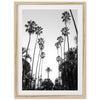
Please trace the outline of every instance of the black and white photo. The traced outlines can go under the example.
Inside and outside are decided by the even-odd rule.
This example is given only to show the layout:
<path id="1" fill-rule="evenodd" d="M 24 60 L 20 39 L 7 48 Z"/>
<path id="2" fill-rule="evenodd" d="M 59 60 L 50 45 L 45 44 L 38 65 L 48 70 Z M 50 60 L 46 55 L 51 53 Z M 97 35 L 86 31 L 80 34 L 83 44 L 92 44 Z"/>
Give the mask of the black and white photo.
<path id="1" fill-rule="evenodd" d="M 46 5 L 45 2 L 43 6 L 43 4 L 38 5 L 33 3 L 33 5 L 26 5 L 22 4 L 22 5 L 19 4 L 17 9 L 18 13 L 18 25 L 17 42 L 18 40 L 17 47 L 17 59 L 18 63 L 17 74 L 17 93 L 20 95 L 25 95 L 23 96 L 32 95 L 71 95 L 78 95 L 78 96 L 82 95 L 84 86 L 83 73 L 84 68 L 83 63 L 84 63 L 84 59 L 83 55 L 84 49 L 83 45 L 84 45 L 83 41 L 84 37 L 83 38 L 84 26 L 83 21 L 84 17 L 83 8 L 84 3 L 82 4 L 72 4 L 66 3 L 66 5 L 60 4 L 60 3 L 56 5 L 56 3 L 52 5 L 53 4 Z"/>

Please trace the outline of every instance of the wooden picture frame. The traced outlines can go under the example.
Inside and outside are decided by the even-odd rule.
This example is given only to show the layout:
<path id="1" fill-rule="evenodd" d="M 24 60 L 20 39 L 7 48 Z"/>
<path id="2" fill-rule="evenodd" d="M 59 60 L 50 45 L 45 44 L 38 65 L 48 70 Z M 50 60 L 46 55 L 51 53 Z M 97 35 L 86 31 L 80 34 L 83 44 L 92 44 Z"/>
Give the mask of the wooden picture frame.
<path id="1" fill-rule="evenodd" d="M 15 65 L 14 70 L 14 97 L 17 98 L 86 98 L 86 68 L 85 59 L 86 61 L 85 56 L 86 56 L 85 53 L 85 46 L 86 48 L 85 41 L 85 29 L 86 25 L 85 20 L 86 20 L 85 18 L 86 14 L 85 13 L 86 7 L 86 3 L 84 2 L 14 2 L 14 60 L 15 58 L 14 63 L 14 67 Z M 81 23 L 82 31 L 82 35 L 81 33 L 82 39 L 82 82 L 81 80 L 82 84 L 82 92 L 81 90 L 82 94 L 80 95 L 75 94 L 73 95 L 74 94 L 70 95 L 72 94 L 62 95 L 64 94 L 60 95 L 58 94 L 54 95 L 56 94 L 50 95 L 46 94 L 42 95 L 43 94 L 38 95 L 34 95 L 30 94 L 30 95 L 26 93 L 25 95 L 21 94 L 18 94 L 19 89 L 18 88 L 18 81 L 19 83 L 18 78 L 19 78 L 18 75 L 19 74 L 18 71 L 18 59 L 19 61 L 18 56 L 19 58 L 18 52 L 19 54 L 18 49 L 18 43 L 19 45 L 18 40 L 19 36 L 18 35 L 18 24 L 19 26 L 18 21 L 19 16 L 18 9 L 19 5 L 23 5 L 21 6 L 26 5 L 30 6 L 39 5 L 37 6 L 42 5 L 46 6 L 53 5 L 59 5 L 66 6 L 64 5 L 69 6 L 69 5 L 74 6 L 82 6 L 82 12 L 81 10 L 82 16 L 82 25 Z"/>

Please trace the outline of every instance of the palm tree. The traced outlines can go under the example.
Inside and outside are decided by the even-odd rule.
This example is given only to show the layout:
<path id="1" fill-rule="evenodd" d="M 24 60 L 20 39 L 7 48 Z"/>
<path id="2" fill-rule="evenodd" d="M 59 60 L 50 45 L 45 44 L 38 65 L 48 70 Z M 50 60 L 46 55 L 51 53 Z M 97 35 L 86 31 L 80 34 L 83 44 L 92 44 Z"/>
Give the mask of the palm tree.
<path id="1" fill-rule="evenodd" d="M 33 55 L 32 68 L 32 75 L 33 73 L 33 69 L 35 56 L 36 47 L 38 40 L 37 42 L 38 38 L 38 37 L 41 33 L 42 35 L 42 32 L 43 28 L 42 28 L 40 26 L 36 27 L 35 35 L 36 34 L 37 35 L 35 44 L 34 49 Z"/>
<path id="2" fill-rule="evenodd" d="M 57 49 L 57 54 L 59 57 L 59 46 L 60 46 L 59 42 L 56 42 L 55 45 Z"/>
<path id="3" fill-rule="evenodd" d="M 47 74 L 49 80 L 49 74 L 52 70 L 51 71 L 50 67 L 46 67 L 48 68 L 46 70 Z"/>
<path id="4" fill-rule="evenodd" d="M 44 39 L 42 37 L 38 39 L 38 44 L 44 44 Z"/>
<path id="5" fill-rule="evenodd" d="M 43 52 L 41 52 L 40 57 L 39 67 L 38 72 L 38 85 L 39 87 L 39 82 L 42 78 L 42 72 L 43 60 L 44 56 L 45 58 L 45 53 Z M 41 63 L 42 63 L 42 64 L 41 65 Z M 40 71 L 41 71 L 41 72 L 40 73 Z"/>
<path id="6" fill-rule="evenodd" d="M 61 61 L 62 63 L 62 58 L 59 56 L 57 56 L 56 59 L 58 63 L 58 79 L 60 76 L 59 65 Z"/>
<path id="7" fill-rule="evenodd" d="M 30 43 L 31 39 L 31 34 L 34 34 L 36 30 L 37 24 L 36 25 L 35 21 L 30 21 L 32 20 L 26 22 L 28 23 L 26 25 L 25 23 L 26 31 L 27 32 L 29 33 L 29 39 L 26 51 L 26 55 L 27 55 Z M 26 58 L 25 57 L 25 59 L 26 59 Z"/>
<path id="8" fill-rule="evenodd" d="M 62 47 L 61 43 L 63 42 L 63 37 L 61 36 L 60 35 L 57 39 L 59 43 L 61 50 L 61 58 L 62 56 Z"/>
<path id="9" fill-rule="evenodd" d="M 68 30 L 69 30 L 67 26 L 67 23 L 71 20 L 70 16 L 71 17 L 68 11 L 64 11 L 66 12 L 62 13 L 62 17 L 61 17 L 63 22 L 65 22 L 65 26 L 62 30 L 62 35 L 64 35 L 64 54 L 65 52 L 65 45 L 66 37 L 67 35 L 68 48 L 69 51 L 69 39 L 68 34 L 69 34 Z"/>
<path id="10" fill-rule="evenodd" d="M 56 57 L 57 62 L 61 62 L 62 60 L 63 59 L 59 56 Z"/>
<path id="11" fill-rule="evenodd" d="M 73 21 L 76 32 L 77 37 L 78 35 L 78 31 L 75 20 L 71 9 L 70 8 L 70 13 Z"/>
<path id="12" fill-rule="evenodd" d="M 61 31 L 62 33 L 63 37 L 64 35 L 64 53 L 65 55 L 65 49 L 66 37 L 67 36 L 68 49 L 69 52 L 69 37 L 68 36 L 69 32 L 67 31 L 69 31 L 68 27 L 64 27 L 64 29 L 63 27 Z M 66 56 L 64 56 L 64 57 L 65 57 Z"/>
<path id="13" fill-rule="evenodd" d="M 63 22 L 65 22 L 65 26 L 67 27 L 67 22 L 68 22 L 72 19 L 69 17 L 71 17 L 68 11 L 64 11 L 66 12 L 62 13 L 62 17 L 61 17 Z"/>
<path id="14" fill-rule="evenodd" d="M 73 22 L 76 32 L 75 40 L 76 42 L 76 47 L 78 47 L 78 31 L 74 17 L 71 9 L 70 8 L 70 12 Z"/>
<path id="15" fill-rule="evenodd" d="M 42 74 L 43 64 L 43 60 L 45 56 L 45 52 L 41 52 L 41 55 L 40 56 L 42 60 L 41 65 L 41 71 L 40 76 L 42 79 Z"/>
<path id="16" fill-rule="evenodd" d="M 39 48 L 39 52 L 37 62 L 35 74 L 35 80 L 37 77 L 37 72 L 39 61 L 40 56 L 42 51 L 44 48 L 44 39 L 43 38 L 39 38 L 38 41 Z M 40 62 L 41 64 L 41 60 L 40 58 Z M 40 69 L 40 68 L 39 67 L 39 69 Z"/>
<path id="17" fill-rule="evenodd" d="M 40 38 L 38 39 L 39 48 L 41 53 L 40 54 L 39 57 L 40 57 L 39 71 L 38 71 L 38 74 L 40 72 L 40 65 L 41 65 L 41 56 L 45 56 L 43 55 L 45 53 L 41 51 L 44 49 L 44 39 L 43 38 Z M 39 74 L 38 75 L 39 75 Z"/>

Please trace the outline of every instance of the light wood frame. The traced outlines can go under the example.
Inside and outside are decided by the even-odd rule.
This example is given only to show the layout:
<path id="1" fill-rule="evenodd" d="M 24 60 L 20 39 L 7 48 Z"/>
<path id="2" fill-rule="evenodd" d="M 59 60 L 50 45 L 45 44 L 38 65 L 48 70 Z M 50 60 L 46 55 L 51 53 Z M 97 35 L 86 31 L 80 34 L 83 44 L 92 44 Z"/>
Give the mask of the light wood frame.
<path id="1" fill-rule="evenodd" d="M 85 20 L 86 20 L 85 18 L 86 14 L 85 16 L 86 7 L 86 3 L 84 2 L 14 2 L 14 67 L 15 65 L 14 72 L 14 97 L 17 98 L 86 98 L 86 66 L 85 51 L 86 53 L 85 48 L 86 50 L 85 46 L 86 48 L 85 39 L 85 26 L 86 28 L 85 23 L 86 25 Z M 17 23 L 18 19 L 17 18 L 18 14 L 17 11 L 18 5 L 82 5 L 83 7 L 83 69 L 82 67 L 83 71 L 83 91 L 82 89 L 83 94 L 81 95 L 38 95 L 40 96 L 36 95 L 18 95 L 17 92 Z"/>

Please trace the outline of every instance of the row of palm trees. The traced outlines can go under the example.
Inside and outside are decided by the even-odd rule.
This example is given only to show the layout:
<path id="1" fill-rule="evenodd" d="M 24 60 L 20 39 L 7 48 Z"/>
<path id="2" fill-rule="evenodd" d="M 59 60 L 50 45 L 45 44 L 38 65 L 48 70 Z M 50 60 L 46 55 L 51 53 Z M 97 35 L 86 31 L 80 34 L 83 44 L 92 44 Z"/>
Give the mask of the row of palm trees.
<path id="1" fill-rule="evenodd" d="M 26 25 L 25 23 L 26 33 L 27 31 L 29 35 L 29 39 L 26 50 L 25 48 L 22 48 L 23 59 L 26 59 L 23 61 L 28 61 L 28 59 L 29 57 L 32 61 L 32 65 L 30 65 L 31 69 L 31 73 L 30 71 L 31 75 L 32 79 L 33 78 L 31 81 L 30 86 L 32 82 L 33 84 L 34 82 L 34 89 L 38 88 L 39 86 L 40 88 L 42 78 L 42 74 L 43 64 L 43 60 L 45 56 L 45 52 L 43 51 L 44 47 L 44 43 L 45 43 L 44 39 L 41 37 L 39 36 L 43 33 L 42 29 L 43 31 L 43 28 L 37 25 L 35 21 L 30 20 L 29 22 L 28 20 Z M 30 43 L 31 41 L 31 35 L 34 35 L 32 34 L 36 34 L 36 38 L 34 48 L 33 55 L 33 59 L 31 58 L 28 52 Z M 39 47 L 39 51 L 36 65 L 36 69 L 33 69 L 34 65 L 35 56 L 36 52 L 35 54 L 36 50 L 37 45 L 38 46 Z M 49 79 L 49 74 L 51 70 L 50 67 L 47 67 L 46 71 L 47 73 L 47 79 Z M 35 70 L 35 75 L 33 75 L 33 70 Z M 32 88 L 31 85 L 30 88 Z"/>
<path id="2" fill-rule="evenodd" d="M 42 78 L 42 70 L 43 64 L 43 60 L 45 56 L 45 52 L 43 52 L 44 46 L 44 39 L 43 38 L 39 38 L 38 41 L 39 48 L 39 52 L 36 66 L 35 79 L 35 84 L 37 79 L 37 85 L 35 85 L 36 88 L 38 84 L 39 86 L 39 79 Z"/>
<path id="3" fill-rule="evenodd" d="M 62 27 L 61 33 L 62 31 L 62 35 L 58 37 L 57 38 L 57 43 L 56 41 L 55 45 L 57 49 L 57 54 L 58 54 L 56 59 L 58 63 L 58 77 L 60 77 L 60 73 L 59 68 L 60 62 L 61 64 L 64 60 L 65 62 L 65 49 L 66 41 L 66 37 L 67 37 L 68 51 L 69 49 L 69 35 L 68 37 L 69 33 L 69 29 L 67 24 L 69 24 L 67 23 L 71 20 L 70 16 L 71 17 L 68 11 L 64 11 L 66 12 L 62 13 L 62 17 L 61 17 L 63 22 L 64 22 L 65 25 L 63 29 Z M 61 51 L 59 54 L 59 49 Z M 62 49 L 62 45 L 63 47 L 63 52 Z"/>
<path id="4" fill-rule="evenodd" d="M 76 33 L 75 39 L 76 41 L 76 46 L 78 46 L 77 42 L 78 44 L 77 39 L 78 41 L 78 32 L 74 17 L 71 9 L 68 11 L 66 11 L 62 13 L 62 17 L 60 18 L 62 18 L 62 22 L 64 22 L 64 26 L 61 31 L 62 33 L 62 35 L 58 37 L 57 38 L 57 43 L 56 41 L 55 45 L 57 49 L 57 55 L 56 59 L 58 63 L 58 78 L 62 77 L 61 76 L 59 69 L 59 65 L 66 61 L 68 59 L 64 56 L 67 56 L 65 55 L 66 49 L 65 51 L 66 45 L 66 38 L 67 40 L 67 50 L 68 52 L 70 48 L 69 39 L 69 33 L 70 35 L 69 31 L 69 27 L 68 26 L 70 25 L 68 25 L 71 19 L 72 19 L 75 29 Z"/>
<path id="5" fill-rule="evenodd" d="M 31 40 L 31 35 L 36 34 L 36 39 L 34 47 L 33 55 L 31 69 L 31 76 L 33 76 L 33 71 L 34 69 L 35 71 L 35 80 L 34 78 L 35 86 L 36 88 L 37 84 L 36 86 L 37 80 L 39 85 L 39 79 L 42 78 L 42 72 L 43 60 L 45 56 L 45 52 L 43 52 L 44 46 L 44 39 L 42 37 L 38 37 L 43 33 L 42 29 L 43 31 L 43 28 L 37 25 L 35 21 L 29 20 L 31 21 L 27 21 L 27 24 L 25 24 L 26 29 L 26 33 L 27 31 L 29 35 L 29 39 L 26 51 L 26 55 L 25 60 L 27 60 L 27 55 L 30 55 L 28 53 L 29 47 Z M 37 45 L 39 46 L 39 51 L 36 67 L 36 71 L 34 68 L 33 70 L 34 65 L 35 54 Z"/>

